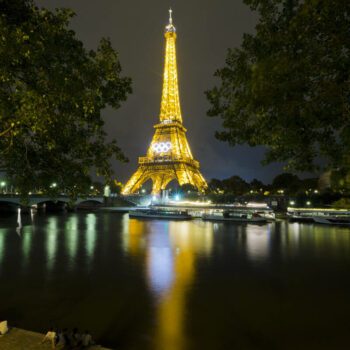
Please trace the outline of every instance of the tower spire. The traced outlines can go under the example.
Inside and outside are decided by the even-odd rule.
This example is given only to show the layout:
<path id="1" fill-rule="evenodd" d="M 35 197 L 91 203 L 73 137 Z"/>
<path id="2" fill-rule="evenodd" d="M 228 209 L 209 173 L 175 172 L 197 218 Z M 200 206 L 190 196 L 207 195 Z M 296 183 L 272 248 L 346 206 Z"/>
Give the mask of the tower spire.
<path id="1" fill-rule="evenodd" d="M 166 32 L 176 32 L 176 29 L 173 24 L 172 13 L 173 11 L 170 7 L 169 10 L 169 22 L 167 26 L 166 27 Z"/>
<path id="2" fill-rule="evenodd" d="M 176 121 L 182 123 L 182 120 L 180 104 L 178 82 L 177 66 L 176 55 L 176 37 L 177 37 L 175 28 L 173 24 L 172 13 L 171 7 L 169 10 L 169 23 L 166 27 L 165 36 L 166 41 L 165 50 L 164 72 L 163 77 L 163 84 L 161 104 L 160 115 L 160 121 L 163 122 Z"/>
<path id="3" fill-rule="evenodd" d="M 173 9 L 169 8 L 169 24 L 172 24 L 172 10 Z"/>

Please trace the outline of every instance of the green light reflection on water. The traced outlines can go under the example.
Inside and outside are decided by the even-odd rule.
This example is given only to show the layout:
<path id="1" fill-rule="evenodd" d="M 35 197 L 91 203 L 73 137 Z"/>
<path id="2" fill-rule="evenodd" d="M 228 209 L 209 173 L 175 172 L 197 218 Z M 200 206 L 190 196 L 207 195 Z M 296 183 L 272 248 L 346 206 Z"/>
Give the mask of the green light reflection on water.
<path id="1" fill-rule="evenodd" d="M 77 216 L 73 215 L 67 220 L 65 227 L 65 237 L 66 249 L 72 262 L 74 262 L 77 253 L 78 243 L 78 220 Z"/>
<path id="2" fill-rule="evenodd" d="M 58 226 L 58 222 L 57 217 L 53 216 L 48 217 L 47 231 L 46 240 L 47 262 L 47 266 L 48 272 L 50 272 L 54 266 L 57 249 L 57 244 Z"/>
<path id="3" fill-rule="evenodd" d="M 2 263 L 3 257 L 4 259 L 5 249 L 5 237 L 7 233 L 8 230 L 6 229 L 1 229 L 0 232 L 0 270 L 1 272 Z"/>
<path id="4" fill-rule="evenodd" d="M 96 231 L 97 219 L 96 214 L 92 213 L 91 213 L 86 216 L 85 220 L 86 226 L 86 234 L 85 245 L 86 255 L 88 259 L 88 264 L 91 264 L 95 249 L 96 243 Z"/>
<path id="5" fill-rule="evenodd" d="M 26 226 L 23 229 L 21 237 L 22 241 L 23 262 L 24 267 L 28 262 L 29 257 L 31 248 L 33 231 L 31 227 Z"/>

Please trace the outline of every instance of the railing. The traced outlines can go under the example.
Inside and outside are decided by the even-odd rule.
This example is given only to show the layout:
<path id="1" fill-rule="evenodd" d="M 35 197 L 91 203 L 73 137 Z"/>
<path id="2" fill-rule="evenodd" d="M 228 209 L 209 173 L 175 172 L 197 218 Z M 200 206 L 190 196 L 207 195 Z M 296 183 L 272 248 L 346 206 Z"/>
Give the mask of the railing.
<path id="1" fill-rule="evenodd" d="M 165 163 L 185 163 L 197 168 L 199 168 L 199 162 L 195 160 L 187 158 L 170 156 L 159 156 L 157 157 L 139 157 L 138 162 L 140 163 L 138 164 L 156 163 L 160 164 Z"/>

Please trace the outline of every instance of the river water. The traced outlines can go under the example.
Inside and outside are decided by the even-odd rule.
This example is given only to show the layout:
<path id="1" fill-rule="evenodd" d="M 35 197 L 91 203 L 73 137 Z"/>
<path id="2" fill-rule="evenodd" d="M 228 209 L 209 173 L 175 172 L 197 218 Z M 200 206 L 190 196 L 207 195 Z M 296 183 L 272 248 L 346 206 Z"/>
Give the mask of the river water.
<path id="1" fill-rule="evenodd" d="M 200 220 L 185 222 L 129 219 L 127 214 L 101 213 L 40 214 L 23 215 L 19 229 L 16 216 L 0 219 L 0 319 L 8 319 L 11 325 L 43 332 L 50 326 L 89 329 L 98 342 L 116 349 L 174 350 L 191 349 L 299 349 L 349 349 L 350 289 L 350 230 L 346 228 L 293 223 L 282 221 L 261 226 L 204 222 Z"/>

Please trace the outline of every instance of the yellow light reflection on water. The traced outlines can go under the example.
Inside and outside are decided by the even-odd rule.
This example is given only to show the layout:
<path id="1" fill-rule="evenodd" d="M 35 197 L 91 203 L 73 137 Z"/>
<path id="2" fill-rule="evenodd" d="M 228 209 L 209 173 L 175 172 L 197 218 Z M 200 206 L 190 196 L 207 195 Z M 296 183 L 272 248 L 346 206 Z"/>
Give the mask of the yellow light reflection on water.
<path id="1" fill-rule="evenodd" d="M 300 249 L 308 250 L 309 254 L 313 254 L 325 256 L 336 255 L 343 251 L 346 253 L 349 251 L 350 241 L 350 232 L 349 228 L 345 227 L 322 225 L 310 224 L 294 223 L 289 225 L 288 231 L 283 240 L 282 250 L 285 255 L 295 255 L 300 253 Z"/>
<path id="2" fill-rule="evenodd" d="M 145 240 L 144 235 L 146 222 L 135 219 L 130 219 L 126 216 L 124 216 L 123 221 L 123 234 L 122 238 L 123 240 L 123 248 L 125 252 L 133 256 L 138 256 L 143 253 L 145 248 L 144 244 Z"/>
<path id="3" fill-rule="evenodd" d="M 156 316 L 157 320 L 156 329 L 153 339 L 155 349 L 179 350 L 184 348 L 184 342 L 185 336 L 184 331 L 186 316 L 186 305 L 188 292 L 192 285 L 196 272 L 196 260 L 212 254 L 213 242 L 213 228 L 211 224 L 198 221 L 187 222 L 165 221 L 146 221 L 134 219 L 126 219 L 123 223 L 123 244 L 125 252 L 140 259 L 145 259 L 146 275 L 150 290 L 155 298 Z"/>
<path id="4" fill-rule="evenodd" d="M 186 306 L 187 294 L 192 284 L 196 270 L 196 260 L 199 256 L 203 256 L 211 254 L 213 243 L 213 235 L 210 225 L 201 225 L 194 222 L 169 222 L 169 230 L 170 246 L 172 250 L 172 264 L 167 264 L 173 268 L 167 272 L 172 275 L 167 280 L 171 280 L 168 289 L 164 291 L 159 300 L 157 308 L 157 323 L 155 339 L 155 345 L 157 349 L 165 349 L 172 350 L 184 348 L 184 341 L 185 337 L 184 330 L 186 318 Z"/>

